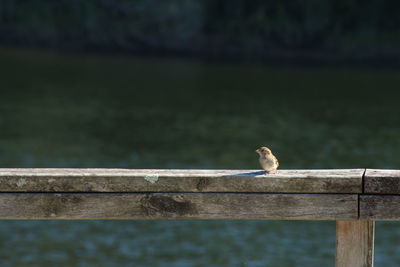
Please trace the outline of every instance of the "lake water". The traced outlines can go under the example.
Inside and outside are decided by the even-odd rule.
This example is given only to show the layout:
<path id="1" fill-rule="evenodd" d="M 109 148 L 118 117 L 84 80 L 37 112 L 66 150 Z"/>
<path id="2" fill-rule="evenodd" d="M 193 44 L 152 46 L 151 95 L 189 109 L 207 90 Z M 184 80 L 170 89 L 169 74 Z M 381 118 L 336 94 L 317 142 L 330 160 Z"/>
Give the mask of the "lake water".
<path id="1" fill-rule="evenodd" d="M 0 52 L 0 167 L 7 167 L 221 168 L 236 169 L 258 168 L 257 156 L 253 151 L 262 144 L 270 146 L 280 160 L 282 169 L 307 168 L 400 168 L 400 104 L 399 100 L 400 70 L 362 67 L 325 67 L 283 66 L 275 67 L 263 65 L 215 63 L 178 59 L 138 58 L 126 56 L 57 54 L 49 52 L 28 51 L 2 48 Z M 325 221 L 34 221 L 0 221 L 0 257 L 2 266 L 88 266 L 334 266 L 335 240 L 335 223 Z M 400 262 L 400 224 L 396 222 L 378 222 L 376 230 L 376 266 L 397 266 Z"/>

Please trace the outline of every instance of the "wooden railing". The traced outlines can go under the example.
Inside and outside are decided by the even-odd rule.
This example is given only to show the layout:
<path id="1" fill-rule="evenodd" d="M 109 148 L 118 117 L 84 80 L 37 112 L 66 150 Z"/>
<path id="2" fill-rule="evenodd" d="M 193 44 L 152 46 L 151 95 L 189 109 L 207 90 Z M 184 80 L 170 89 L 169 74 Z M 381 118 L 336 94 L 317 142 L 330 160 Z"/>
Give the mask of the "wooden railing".
<path id="1" fill-rule="evenodd" d="M 336 266 L 373 266 L 374 220 L 400 220 L 400 171 L 392 170 L 351 169 L 343 170 L 280 170 L 276 173 L 265 176 L 263 172 L 255 170 L 165 170 L 111 169 L 0 169 L 0 219 L 142 219 L 237 219 L 260 220 L 335 220 L 337 229 Z"/>

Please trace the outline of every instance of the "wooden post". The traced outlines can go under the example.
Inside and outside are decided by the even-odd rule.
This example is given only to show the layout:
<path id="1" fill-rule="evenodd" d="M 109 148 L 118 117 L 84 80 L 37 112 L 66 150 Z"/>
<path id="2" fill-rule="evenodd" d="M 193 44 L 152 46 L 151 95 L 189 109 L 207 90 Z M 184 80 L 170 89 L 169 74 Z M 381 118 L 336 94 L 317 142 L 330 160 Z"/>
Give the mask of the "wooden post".
<path id="1" fill-rule="evenodd" d="M 374 229 L 375 221 L 355 220 L 353 221 L 336 221 L 336 267 L 373 267 L 374 241 Z"/>

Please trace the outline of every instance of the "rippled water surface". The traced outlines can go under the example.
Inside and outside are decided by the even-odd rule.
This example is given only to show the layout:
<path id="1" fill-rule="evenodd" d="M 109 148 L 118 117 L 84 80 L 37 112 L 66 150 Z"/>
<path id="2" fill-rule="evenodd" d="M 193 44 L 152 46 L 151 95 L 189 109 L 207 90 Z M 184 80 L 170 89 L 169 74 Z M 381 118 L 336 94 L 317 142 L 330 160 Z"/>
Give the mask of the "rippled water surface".
<path id="1" fill-rule="evenodd" d="M 183 60 L 85 55 L 73 55 L 0 49 L 0 167 L 106 167 L 141 168 L 258 168 L 255 148 L 261 144 L 269 145 L 280 160 L 282 169 L 303 168 L 399 168 L 400 126 L 399 88 L 400 82 L 400 71 L 357 67 L 274 67 L 259 65 L 211 63 Z M 335 222 L 277 221 L 0 221 L 0 257 L 2 265 L 65 266 L 270 266 L 334 266 Z M 400 235 L 399 224 L 395 222 L 377 223 L 376 266 L 396 266 L 400 261 Z"/>

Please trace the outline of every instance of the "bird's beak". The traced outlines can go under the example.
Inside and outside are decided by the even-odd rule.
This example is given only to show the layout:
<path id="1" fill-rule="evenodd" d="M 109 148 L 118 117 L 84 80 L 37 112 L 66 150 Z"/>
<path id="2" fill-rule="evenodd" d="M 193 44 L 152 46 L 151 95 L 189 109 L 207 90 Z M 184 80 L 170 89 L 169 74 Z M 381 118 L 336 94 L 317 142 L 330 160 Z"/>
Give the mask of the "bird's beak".
<path id="1" fill-rule="evenodd" d="M 259 153 L 259 149 L 258 149 L 254 151 L 257 153 Z"/>

